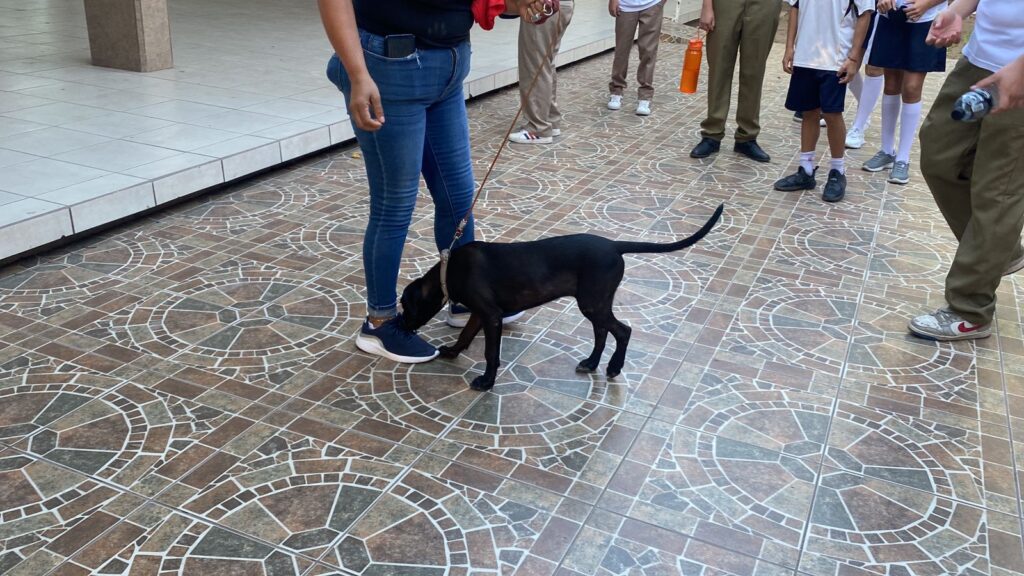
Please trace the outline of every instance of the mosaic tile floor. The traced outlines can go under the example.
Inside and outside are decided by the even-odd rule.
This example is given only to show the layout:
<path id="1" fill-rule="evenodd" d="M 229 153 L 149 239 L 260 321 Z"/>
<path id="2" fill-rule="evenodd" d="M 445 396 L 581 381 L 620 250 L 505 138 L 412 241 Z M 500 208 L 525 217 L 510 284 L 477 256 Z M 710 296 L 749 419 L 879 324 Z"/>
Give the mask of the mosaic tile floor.
<path id="1" fill-rule="evenodd" d="M 674 92 L 681 46 L 663 44 L 653 116 L 616 113 L 603 109 L 608 54 L 560 73 L 566 135 L 550 146 L 509 147 L 478 207 L 479 227 L 488 240 L 513 240 L 590 230 L 614 238 L 666 240 L 691 233 L 721 201 L 727 206 L 723 222 L 705 241 L 684 253 L 630 257 L 615 311 L 634 331 L 622 376 L 579 375 L 572 368 L 589 350 L 593 332 L 571 301 L 556 301 L 506 329 L 503 367 L 493 393 L 473 393 L 466 384 L 482 369 L 482 341 L 456 360 L 407 367 L 359 354 L 351 340 L 363 314 L 360 242 L 367 209 L 364 172 L 351 147 L 319 156 L 0 271 L 0 574 L 375 575 L 861 575 L 1024 574 L 1020 489 L 1024 478 L 1024 275 L 1002 282 L 996 336 L 978 343 L 928 344 L 905 334 L 906 318 L 941 304 L 942 278 L 955 245 L 918 176 L 905 188 L 852 168 L 847 202 L 825 206 L 815 194 L 776 194 L 770 182 L 793 169 L 799 128 L 782 108 L 786 79 L 772 67 L 765 96 L 763 144 L 776 161 L 762 166 L 725 151 L 708 161 L 689 160 L 705 101 Z M 478 177 L 496 149 L 517 101 L 508 91 L 470 104 Z M 404 260 L 403 283 L 434 263 L 429 202 L 423 195 Z M 451 343 L 457 332 L 435 321 L 423 331 L 434 343 Z M 867 148 L 849 154 L 854 165 L 874 152 Z"/>

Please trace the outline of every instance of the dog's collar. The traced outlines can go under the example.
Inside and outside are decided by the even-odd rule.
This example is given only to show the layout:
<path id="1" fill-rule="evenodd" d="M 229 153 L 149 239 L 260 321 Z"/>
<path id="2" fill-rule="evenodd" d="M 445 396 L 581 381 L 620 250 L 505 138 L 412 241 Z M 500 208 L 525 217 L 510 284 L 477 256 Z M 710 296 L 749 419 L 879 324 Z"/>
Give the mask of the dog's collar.
<path id="1" fill-rule="evenodd" d="M 450 249 L 443 249 L 441 253 L 440 281 L 443 297 L 442 307 L 449 302 L 449 297 L 447 285 L 447 269 L 450 257 Z"/>

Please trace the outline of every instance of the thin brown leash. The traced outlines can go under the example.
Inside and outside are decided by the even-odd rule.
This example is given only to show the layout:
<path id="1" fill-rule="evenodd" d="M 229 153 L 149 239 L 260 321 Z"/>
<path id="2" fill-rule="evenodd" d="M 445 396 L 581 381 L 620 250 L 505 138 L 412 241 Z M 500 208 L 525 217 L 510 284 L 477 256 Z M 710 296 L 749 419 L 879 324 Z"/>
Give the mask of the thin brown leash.
<path id="1" fill-rule="evenodd" d="M 508 144 L 510 136 L 523 112 L 524 104 L 529 98 L 546 66 L 550 65 L 554 67 L 552 60 L 555 45 L 559 42 L 562 31 L 562 22 L 559 12 L 552 11 L 550 15 L 545 12 L 546 16 L 556 18 L 556 30 L 548 47 L 544 62 L 537 70 L 525 94 L 521 99 L 519 107 L 502 140 L 500 145 L 480 183 L 470 207 L 457 226 L 451 244 L 441 252 L 441 285 L 445 303 L 449 301 L 446 278 L 447 267 L 451 251 L 457 241 L 461 238 L 483 190 L 501 154 Z"/>

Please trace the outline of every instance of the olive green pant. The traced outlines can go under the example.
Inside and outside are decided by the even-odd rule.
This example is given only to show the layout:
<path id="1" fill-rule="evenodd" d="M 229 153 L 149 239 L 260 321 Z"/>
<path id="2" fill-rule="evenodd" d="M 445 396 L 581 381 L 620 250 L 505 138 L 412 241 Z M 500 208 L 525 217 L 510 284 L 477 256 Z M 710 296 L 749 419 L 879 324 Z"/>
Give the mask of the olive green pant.
<path id="1" fill-rule="evenodd" d="M 727 117 L 729 112 L 733 77 L 738 56 L 740 65 L 738 99 L 736 116 L 737 128 L 735 139 L 739 142 L 754 140 L 760 132 L 759 118 L 763 83 L 768 58 L 778 28 L 782 0 L 714 0 L 715 28 L 707 37 L 708 79 L 708 114 L 702 125 L 702 136 L 721 141 L 724 137 Z"/>
<path id="2" fill-rule="evenodd" d="M 997 289 L 1008 263 L 1021 256 L 1020 236 L 1024 222 L 1024 109 L 987 116 L 977 123 L 964 123 L 953 120 L 950 115 L 955 100 L 977 82 L 991 74 L 962 58 L 947 78 L 920 131 L 921 151 L 921 171 L 939 208 L 959 243 L 955 256 L 946 279 L 946 299 L 950 308 L 966 320 L 976 324 L 988 324 L 994 318 Z"/>

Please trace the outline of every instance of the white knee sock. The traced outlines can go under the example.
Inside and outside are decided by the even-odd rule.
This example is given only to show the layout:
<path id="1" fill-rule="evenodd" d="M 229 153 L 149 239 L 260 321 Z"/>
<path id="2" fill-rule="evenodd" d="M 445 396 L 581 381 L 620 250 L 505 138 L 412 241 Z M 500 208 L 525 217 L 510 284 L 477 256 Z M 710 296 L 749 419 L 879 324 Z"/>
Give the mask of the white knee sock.
<path id="1" fill-rule="evenodd" d="M 882 99 L 881 151 L 891 155 L 895 153 L 895 137 L 897 122 L 900 114 L 901 102 L 901 98 L 900 94 L 892 95 L 885 94 Z"/>
<path id="2" fill-rule="evenodd" d="M 865 75 L 861 92 L 858 102 L 857 114 L 854 122 L 852 128 L 863 132 L 867 125 L 884 87 L 884 76 L 873 77 Z"/>
<path id="3" fill-rule="evenodd" d="M 862 89 L 864 84 L 863 80 L 864 74 L 858 72 L 853 78 L 849 84 L 849 88 L 855 99 L 859 103 L 861 99 L 862 93 Z"/>
<path id="4" fill-rule="evenodd" d="M 900 118 L 900 130 L 899 147 L 896 156 L 896 160 L 909 163 L 912 145 L 915 139 L 922 111 L 922 103 L 918 102 L 913 104 L 903 103 Z"/>
<path id="5" fill-rule="evenodd" d="M 814 168 L 814 156 L 815 152 L 813 150 L 808 152 L 800 152 L 800 165 L 809 175 L 813 174 Z"/>

